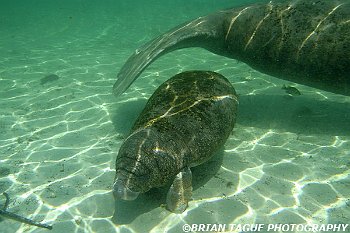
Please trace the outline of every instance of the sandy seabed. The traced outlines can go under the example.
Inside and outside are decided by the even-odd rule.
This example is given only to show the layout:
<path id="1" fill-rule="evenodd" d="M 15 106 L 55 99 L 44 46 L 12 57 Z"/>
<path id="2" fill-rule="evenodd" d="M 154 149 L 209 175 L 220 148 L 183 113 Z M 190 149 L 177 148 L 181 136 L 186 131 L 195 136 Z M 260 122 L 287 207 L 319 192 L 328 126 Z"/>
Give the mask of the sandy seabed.
<path id="1" fill-rule="evenodd" d="M 118 70 L 136 46 L 132 43 L 127 47 L 127 38 L 117 45 L 115 38 L 121 38 L 120 31 L 124 24 L 117 22 L 95 30 L 96 35 L 78 37 L 69 32 L 73 27 L 46 30 L 46 34 L 26 39 L 26 33 L 35 33 L 29 26 L 18 34 L 2 33 L 0 52 L 0 107 L 0 193 L 5 192 L 11 196 L 8 211 L 54 226 L 52 232 L 164 232 L 182 232 L 183 224 L 273 224 L 277 223 L 310 224 L 350 223 L 350 98 L 287 82 L 262 74 L 239 62 L 216 56 L 197 48 L 178 51 L 161 58 L 149 67 L 124 95 L 118 98 L 112 96 L 111 89 Z M 156 87 L 175 74 L 185 70 L 210 69 L 224 75 L 231 81 L 239 95 L 239 106 L 237 123 L 224 148 L 207 163 L 193 169 L 194 185 L 193 199 L 184 213 L 179 215 L 170 213 L 163 207 L 165 190 L 154 190 L 141 196 L 134 202 L 115 202 L 111 193 L 116 155 L 121 144 L 147 100 Z M 10 219 L 0 218 L 0 228 L 2 232 L 46 232 L 47 230 L 17 222 Z M 299 96 L 290 96 L 281 89 L 283 84 L 295 86 L 303 94 Z M 138 38 L 135 43 L 142 44 L 154 35 L 137 36 L 136 31 L 130 30 L 129 39 Z M 5 203 L 5 197 L 0 195 L 0 204 Z M 50 75 L 57 78 L 42 79 Z M 44 30 L 38 25 L 37 31 Z"/>

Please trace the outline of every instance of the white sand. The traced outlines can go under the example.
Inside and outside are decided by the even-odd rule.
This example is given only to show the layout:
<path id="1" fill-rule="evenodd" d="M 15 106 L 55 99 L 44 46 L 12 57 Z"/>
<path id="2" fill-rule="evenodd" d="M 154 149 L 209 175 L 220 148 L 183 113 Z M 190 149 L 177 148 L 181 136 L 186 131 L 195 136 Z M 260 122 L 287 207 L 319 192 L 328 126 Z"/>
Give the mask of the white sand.
<path id="1" fill-rule="evenodd" d="M 166 229 L 170 232 L 182 232 L 183 224 L 204 223 L 238 224 L 249 223 L 350 223 L 350 98 L 294 84 L 301 92 L 302 96 L 290 97 L 280 87 L 289 83 L 257 72 L 242 63 L 213 55 L 200 49 L 190 49 L 174 52 L 152 64 L 123 96 L 117 99 L 110 93 L 116 73 L 137 45 L 144 43 L 158 33 L 179 23 L 175 22 L 155 28 L 139 30 L 129 27 L 133 22 L 124 23 L 125 17 L 117 18 L 102 17 L 101 21 L 90 27 L 81 18 L 85 12 L 68 14 L 68 9 L 53 21 L 46 22 L 35 17 L 21 27 L 20 21 L 14 18 L 12 27 L 2 29 L 0 41 L 0 107 L 0 193 L 7 192 L 11 198 L 9 211 L 53 225 L 53 232 L 161 232 Z M 114 175 L 115 158 L 122 141 L 150 95 L 158 85 L 175 74 L 190 69 L 210 69 L 225 75 L 233 84 L 239 96 L 240 102 L 237 124 L 225 147 L 211 163 L 195 170 L 194 193 L 188 209 L 181 216 L 170 213 L 160 206 L 164 203 L 164 190 L 159 190 L 143 196 L 133 203 L 115 203 L 111 191 Z M 0 222 L 1 232 L 46 232 L 47 230 L 23 224 L 4 218 Z M 60 79 L 41 85 L 39 80 L 49 74 L 57 74 Z M 155 26 L 157 18 L 163 23 L 174 16 L 165 14 L 160 17 L 145 20 Z M 5 198 L 1 195 L 0 204 L 5 203 Z M 131 222 L 116 226 L 115 222 Z M 47 12 L 43 9 L 41 13 L 45 17 Z M 60 27 L 48 27 L 56 23 Z M 182 23 L 184 15 L 177 20 Z M 130 28 L 127 36 L 124 32 Z M 88 12 L 95 12 L 89 7 Z"/>

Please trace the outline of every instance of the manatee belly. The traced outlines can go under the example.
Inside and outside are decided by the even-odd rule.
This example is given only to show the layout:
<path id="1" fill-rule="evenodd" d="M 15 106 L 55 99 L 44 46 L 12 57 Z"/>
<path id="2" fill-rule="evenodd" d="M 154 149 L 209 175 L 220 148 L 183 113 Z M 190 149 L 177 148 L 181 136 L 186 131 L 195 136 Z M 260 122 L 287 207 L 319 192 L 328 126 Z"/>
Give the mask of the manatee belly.
<path id="1" fill-rule="evenodd" d="M 136 198 L 138 193 L 147 192 L 150 188 L 163 186 L 173 181 L 175 176 L 182 170 L 202 163 L 208 160 L 220 146 L 224 144 L 234 126 L 238 102 L 234 89 L 227 79 L 221 75 L 214 72 L 198 71 L 191 71 L 178 74 L 161 85 L 150 98 L 145 107 L 133 126 L 131 134 L 126 138 L 119 151 L 116 161 L 116 178 L 114 186 L 114 197 L 127 200 Z"/>

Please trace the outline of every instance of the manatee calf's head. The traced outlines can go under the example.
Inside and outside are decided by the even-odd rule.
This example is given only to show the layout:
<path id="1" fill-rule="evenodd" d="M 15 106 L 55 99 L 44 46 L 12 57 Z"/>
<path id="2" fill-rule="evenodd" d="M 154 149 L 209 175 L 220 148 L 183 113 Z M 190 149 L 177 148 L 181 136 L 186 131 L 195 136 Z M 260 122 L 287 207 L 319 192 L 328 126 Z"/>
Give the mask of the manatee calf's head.
<path id="1" fill-rule="evenodd" d="M 161 134 L 153 129 L 148 128 L 139 130 L 133 133 L 125 140 L 120 149 L 116 161 L 116 175 L 113 187 L 113 194 L 116 199 L 129 200 L 133 200 L 137 198 L 139 194 L 149 191 L 152 187 L 159 187 L 163 186 L 173 179 L 179 170 L 176 160 L 176 156 L 169 147 L 169 143 L 167 143 L 167 148 L 162 147 Z"/>

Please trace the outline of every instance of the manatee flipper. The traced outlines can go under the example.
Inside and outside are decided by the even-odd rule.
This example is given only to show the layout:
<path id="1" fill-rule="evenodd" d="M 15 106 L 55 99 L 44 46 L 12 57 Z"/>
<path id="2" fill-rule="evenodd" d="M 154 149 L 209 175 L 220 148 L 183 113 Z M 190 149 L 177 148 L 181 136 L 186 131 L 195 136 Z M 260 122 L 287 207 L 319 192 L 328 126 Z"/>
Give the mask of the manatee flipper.
<path id="1" fill-rule="evenodd" d="M 222 41 L 215 39 L 218 38 L 223 37 L 223 35 L 217 35 L 223 32 L 220 29 L 222 25 L 211 23 L 222 21 L 222 14 L 215 14 L 204 17 L 201 17 L 191 22 L 179 26 L 158 37 L 142 46 L 133 53 L 122 67 L 117 76 L 117 80 L 113 86 L 113 92 L 115 96 L 118 96 L 125 92 L 131 84 L 135 81 L 142 71 L 160 56 L 175 50 L 183 48 L 196 47 L 202 47 L 210 50 L 212 46 L 215 50 L 219 50 L 223 45 L 218 43 Z M 224 48 L 222 48 L 223 52 Z"/>
<path id="2" fill-rule="evenodd" d="M 177 174 L 167 194 L 166 203 L 167 201 L 167 209 L 172 212 L 176 213 L 180 213 L 184 212 L 187 207 L 192 195 L 192 174 L 190 168 L 187 167 Z"/>

